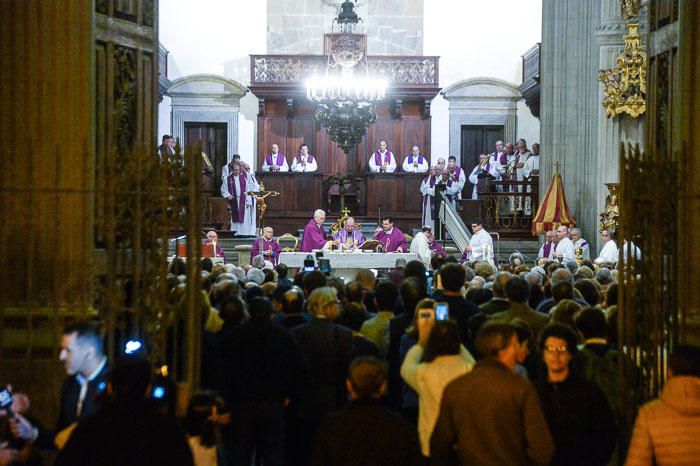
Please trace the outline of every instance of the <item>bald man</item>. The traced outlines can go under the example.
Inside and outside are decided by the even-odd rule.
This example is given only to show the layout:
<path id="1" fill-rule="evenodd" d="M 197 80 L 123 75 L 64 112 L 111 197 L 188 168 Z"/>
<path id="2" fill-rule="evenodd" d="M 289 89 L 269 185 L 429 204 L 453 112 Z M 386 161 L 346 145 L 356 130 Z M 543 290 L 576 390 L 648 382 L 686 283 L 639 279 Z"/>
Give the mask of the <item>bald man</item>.
<path id="1" fill-rule="evenodd" d="M 364 236 L 357 226 L 353 217 L 348 217 L 344 223 L 344 227 L 334 235 L 334 244 L 344 251 L 356 249 L 366 241 Z"/>

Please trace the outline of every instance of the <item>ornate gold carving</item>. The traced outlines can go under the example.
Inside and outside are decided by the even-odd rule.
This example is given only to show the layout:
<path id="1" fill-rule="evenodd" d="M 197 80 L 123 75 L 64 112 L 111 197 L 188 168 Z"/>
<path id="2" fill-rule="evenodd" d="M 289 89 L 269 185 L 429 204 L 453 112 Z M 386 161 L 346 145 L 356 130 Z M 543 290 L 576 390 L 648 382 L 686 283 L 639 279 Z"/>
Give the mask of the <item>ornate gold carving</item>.
<path id="1" fill-rule="evenodd" d="M 619 224 L 619 183 L 607 183 L 608 191 L 605 201 L 605 211 L 600 214 L 600 231 L 613 229 L 612 230 L 617 231 Z"/>
<path id="2" fill-rule="evenodd" d="M 641 0 L 620 0 L 623 10 L 623 14 L 625 19 L 630 19 L 636 17 L 641 7 Z"/>
<path id="3" fill-rule="evenodd" d="M 615 117 L 625 112 L 633 118 L 637 118 L 646 111 L 646 103 L 645 99 L 647 76 L 647 55 L 642 51 L 641 38 L 638 32 L 639 24 L 633 23 L 628 25 L 628 33 L 625 37 L 625 43 L 624 52 L 616 58 L 617 67 L 600 71 L 599 80 L 603 82 L 605 95 L 602 104 L 608 117 Z"/>

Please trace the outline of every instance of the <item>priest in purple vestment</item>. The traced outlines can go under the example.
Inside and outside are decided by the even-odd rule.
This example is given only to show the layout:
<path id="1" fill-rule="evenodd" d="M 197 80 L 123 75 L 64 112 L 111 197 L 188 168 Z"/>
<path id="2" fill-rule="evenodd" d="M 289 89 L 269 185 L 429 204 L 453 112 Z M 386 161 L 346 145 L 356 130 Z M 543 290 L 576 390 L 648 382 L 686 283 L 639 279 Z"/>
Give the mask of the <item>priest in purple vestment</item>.
<path id="1" fill-rule="evenodd" d="M 316 249 L 322 249 L 327 243 L 326 234 L 323 228 L 323 224 L 326 216 L 325 211 L 318 209 L 314 213 L 314 218 L 310 220 L 304 228 L 301 248 L 301 252 L 310 252 Z"/>
<path id="2" fill-rule="evenodd" d="M 393 218 L 389 217 L 384 217 L 382 220 L 382 224 L 381 228 L 378 228 L 373 238 L 381 243 L 385 252 L 404 252 L 408 251 L 408 244 L 403 232 L 397 228 L 394 228 Z"/>
<path id="3" fill-rule="evenodd" d="M 371 173 L 393 173 L 397 167 L 396 161 L 392 152 L 387 150 L 387 143 L 384 139 L 379 142 L 379 149 L 369 158 L 369 168 Z"/>
<path id="4" fill-rule="evenodd" d="M 347 251 L 356 249 L 365 242 L 365 238 L 361 231 L 357 227 L 353 217 L 348 217 L 344 223 L 344 227 L 334 235 L 334 243 L 340 250 Z"/>
<path id="5" fill-rule="evenodd" d="M 426 173 L 429 169 L 429 163 L 427 159 L 422 155 L 420 153 L 418 146 L 413 146 L 411 154 L 407 155 L 403 162 L 402 167 L 403 171 L 409 173 Z"/>
<path id="6" fill-rule="evenodd" d="M 289 172 L 289 167 L 288 163 L 284 154 L 279 153 L 279 148 L 277 144 L 272 144 L 271 149 L 271 153 L 266 156 L 263 162 L 262 171 L 285 172 Z"/>
<path id="7" fill-rule="evenodd" d="M 264 259 L 271 262 L 275 265 L 277 265 L 279 260 L 279 256 L 282 250 L 278 242 L 273 239 L 273 230 L 270 226 L 263 229 L 263 236 L 254 240 L 251 248 L 250 261 L 251 265 L 254 257 L 261 255 L 265 258 Z"/>
<path id="8" fill-rule="evenodd" d="M 218 242 L 218 235 L 215 230 L 211 230 L 206 233 L 207 238 L 203 245 L 206 249 L 208 247 L 212 254 L 211 255 L 203 254 L 204 257 L 221 257 L 225 263 L 226 261 L 224 253 Z"/>

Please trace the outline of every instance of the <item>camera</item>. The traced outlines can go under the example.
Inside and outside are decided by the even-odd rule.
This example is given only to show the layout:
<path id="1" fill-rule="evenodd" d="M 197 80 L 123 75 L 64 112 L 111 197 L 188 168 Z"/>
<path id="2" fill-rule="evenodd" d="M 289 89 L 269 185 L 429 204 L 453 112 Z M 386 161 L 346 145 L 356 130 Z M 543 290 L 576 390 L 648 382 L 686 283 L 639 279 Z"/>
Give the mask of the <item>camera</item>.
<path id="1" fill-rule="evenodd" d="M 7 411 L 8 415 L 12 416 L 13 395 L 8 386 L 5 386 L 0 392 L 0 409 Z"/>
<path id="2" fill-rule="evenodd" d="M 303 265 L 303 271 L 306 272 L 310 272 L 315 270 L 315 261 L 313 256 L 309 254 L 304 260 Z"/>
<path id="3" fill-rule="evenodd" d="M 446 320 L 448 316 L 449 311 L 449 307 L 448 303 L 444 302 L 441 302 L 436 304 L 435 312 L 436 320 Z"/>

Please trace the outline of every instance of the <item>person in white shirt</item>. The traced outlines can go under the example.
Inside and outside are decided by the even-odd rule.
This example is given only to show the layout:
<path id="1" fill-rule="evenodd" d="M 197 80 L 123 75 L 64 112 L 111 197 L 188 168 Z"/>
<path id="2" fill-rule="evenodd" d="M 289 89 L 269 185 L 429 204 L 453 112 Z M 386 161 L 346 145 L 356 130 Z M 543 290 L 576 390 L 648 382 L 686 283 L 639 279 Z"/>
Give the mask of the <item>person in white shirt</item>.
<path id="1" fill-rule="evenodd" d="M 396 170 L 397 166 L 393 153 L 387 150 L 387 143 L 384 139 L 379 142 L 379 149 L 369 158 L 369 164 L 370 172 L 375 173 L 392 173 Z"/>
<path id="2" fill-rule="evenodd" d="M 468 252 L 467 257 L 467 262 L 474 262 L 483 260 L 493 264 L 493 258 L 494 252 L 492 239 L 489 233 L 484 229 L 482 220 L 478 219 L 472 222 L 471 226 L 473 235 L 469 243 L 465 249 Z"/>
<path id="3" fill-rule="evenodd" d="M 598 257 L 593 262 L 598 264 L 605 263 L 613 264 L 618 261 L 618 249 L 615 240 L 613 239 L 614 235 L 614 231 L 609 229 L 601 231 L 601 237 L 604 242 L 604 245 Z"/>
<path id="4" fill-rule="evenodd" d="M 557 233 L 558 242 L 555 247 L 554 256 L 555 260 L 561 258 L 561 262 L 565 264 L 570 261 L 575 261 L 575 248 L 573 243 L 569 237 L 569 227 L 562 225 L 557 228 L 556 235 Z"/>
<path id="5" fill-rule="evenodd" d="M 275 172 L 289 172 L 289 167 L 288 163 L 284 154 L 279 153 L 279 148 L 277 144 L 272 144 L 271 149 L 271 153 L 267 155 L 264 159 L 262 167 L 262 171 L 266 172 L 270 171 Z"/>
<path id="6" fill-rule="evenodd" d="M 430 167 L 427 158 L 421 155 L 418 146 L 412 146 L 412 153 L 406 156 L 403 162 L 402 167 L 403 171 L 409 173 L 424 173 L 428 171 Z"/>
<path id="7" fill-rule="evenodd" d="M 641 249 L 634 244 L 634 242 L 630 242 L 629 247 L 631 254 L 632 259 L 637 261 L 641 260 L 642 256 Z M 621 247 L 622 255 L 622 260 L 628 260 L 628 243 L 625 239 Z"/>
<path id="8" fill-rule="evenodd" d="M 504 144 L 502 140 L 498 140 L 495 144 L 496 149 L 497 150 L 490 154 L 490 162 L 496 164 L 500 164 L 500 160 L 502 155 L 504 154 Z"/>
<path id="9" fill-rule="evenodd" d="M 405 357 L 400 370 L 403 380 L 419 394 L 419 409 L 418 430 L 422 453 L 425 457 L 430 457 L 430 439 L 439 414 L 442 395 L 445 387 L 453 380 L 471 371 L 475 364 L 474 358 L 460 343 L 459 329 L 453 321 L 447 320 L 435 321 L 435 301 L 428 298 L 418 303 L 414 323 L 418 331 L 418 343 L 409 350 Z"/>
<path id="10" fill-rule="evenodd" d="M 291 168 L 291 172 L 314 172 L 318 169 L 317 164 L 315 157 L 309 153 L 308 145 L 304 143 L 300 147 L 300 153 L 294 157 Z"/>
<path id="11" fill-rule="evenodd" d="M 586 240 L 582 238 L 582 232 L 580 228 L 573 228 L 570 230 L 571 238 L 574 243 L 575 248 L 582 248 L 582 257 L 586 260 L 590 260 L 590 249 L 589 244 Z"/>
<path id="12" fill-rule="evenodd" d="M 535 143 L 532 147 L 532 152 L 525 163 L 522 171 L 524 179 L 529 179 L 539 175 L 540 159 L 540 147 L 539 143 Z"/>
<path id="13" fill-rule="evenodd" d="M 524 168 L 527 161 L 533 154 L 528 150 L 527 145 L 525 139 L 520 138 L 517 142 L 517 146 L 519 158 L 519 160 L 516 166 L 517 181 L 523 181 L 524 177 Z"/>
<path id="14" fill-rule="evenodd" d="M 410 253 L 414 253 L 418 255 L 420 260 L 428 267 L 430 266 L 430 261 L 432 256 L 432 252 L 430 248 L 430 244 L 427 236 L 432 230 L 431 226 L 426 225 L 422 227 L 421 231 L 416 234 L 411 242 L 409 250 Z"/>

